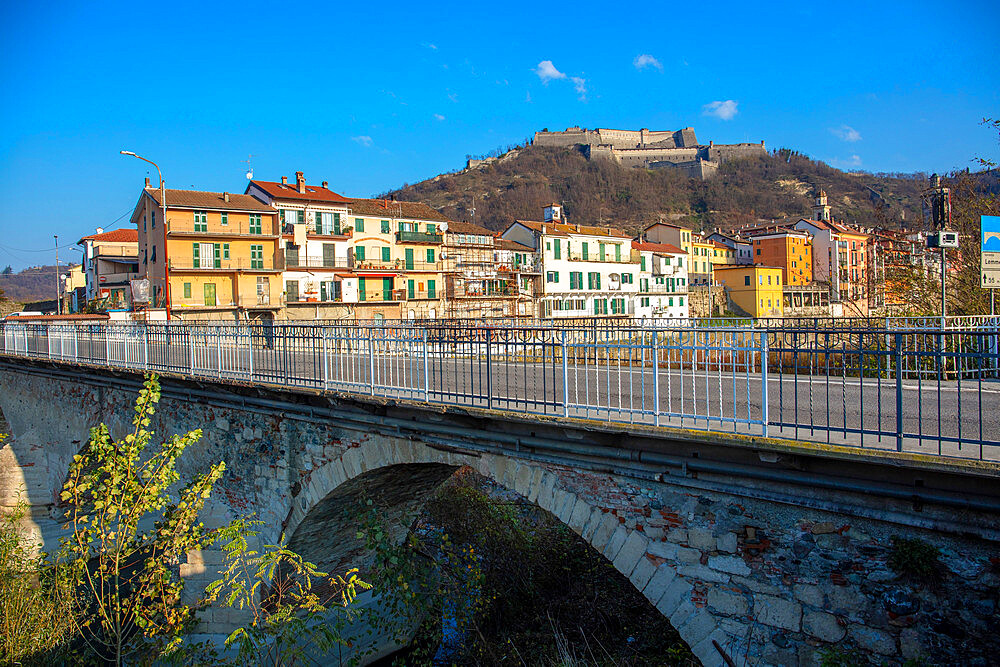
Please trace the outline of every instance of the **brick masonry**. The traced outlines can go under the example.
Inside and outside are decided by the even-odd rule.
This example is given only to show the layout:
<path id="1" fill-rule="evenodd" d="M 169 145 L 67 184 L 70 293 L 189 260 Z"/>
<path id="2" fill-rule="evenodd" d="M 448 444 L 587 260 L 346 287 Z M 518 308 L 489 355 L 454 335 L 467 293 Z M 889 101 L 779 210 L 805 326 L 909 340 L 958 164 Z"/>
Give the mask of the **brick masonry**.
<path id="1" fill-rule="evenodd" d="M 996 544 L 951 538 L 874 521 L 851 519 L 807 508 L 694 489 L 675 483 L 650 482 L 494 454 L 457 451 L 377 429 L 357 430 L 319 419 L 309 420 L 192 401 L 163 400 L 153 426 L 160 437 L 201 427 L 204 437 L 181 458 L 180 474 L 187 476 L 221 459 L 228 467 L 207 507 L 207 526 L 252 512 L 263 521 L 262 541 L 273 543 L 284 531 L 292 545 L 331 566 L 363 558 L 341 511 L 366 488 L 386 498 L 388 510 L 400 517 L 418 511 L 423 499 L 450 471 L 465 465 L 517 492 L 557 516 L 602 554 L 666 616 L 704 665 L 725 665 L 724 653 L 737 664 L 817 664 L 827 646 L 859 650 L 877 662 L 899 663 L 908 657 L 953 664 L 987 665 L 998 649 Z M 35 527 L 47 541 L 58 533 L 56 492 L 90 425 L 103 421 L 122 436 L 130 420 L 133 393 L 86 384 L 58 384 L 51 380 L 0 371 L 0 405 L 14 433 L 14 441 L 0 453 L 4 466 L 2 499 L 13 498 L 11 484 L 24 486 L 34 507 Z M 942 548 L 943 574 L 931 583 L 910 582 L 887 568 L 890 535 L 920 537 Z M 222 554 L 210 552 L 191 554 L 181 569 L 191 588 L 201 588 L 216 577 Z M 243 618 L 230 610 L 212 609 L 203 618 L 204 633 L 226 633 Z"/>

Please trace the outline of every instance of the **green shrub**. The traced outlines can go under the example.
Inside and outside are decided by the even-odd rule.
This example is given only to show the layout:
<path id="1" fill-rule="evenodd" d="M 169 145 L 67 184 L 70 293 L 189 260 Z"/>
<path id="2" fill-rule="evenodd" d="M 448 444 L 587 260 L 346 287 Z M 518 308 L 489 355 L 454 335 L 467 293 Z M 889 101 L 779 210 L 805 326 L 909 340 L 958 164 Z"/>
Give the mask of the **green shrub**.
<path id="1" fill-rule="evenodd" d="M 910 539 L 897 536 L 891 536 L 892 546 L 888 561 L 889 567 L 898 574 L 906 574 L 923 579 L 928 579 L 940 572 L 941 568 L 939 560 L 940 551 L 932 545 L 920 539 Z"/>

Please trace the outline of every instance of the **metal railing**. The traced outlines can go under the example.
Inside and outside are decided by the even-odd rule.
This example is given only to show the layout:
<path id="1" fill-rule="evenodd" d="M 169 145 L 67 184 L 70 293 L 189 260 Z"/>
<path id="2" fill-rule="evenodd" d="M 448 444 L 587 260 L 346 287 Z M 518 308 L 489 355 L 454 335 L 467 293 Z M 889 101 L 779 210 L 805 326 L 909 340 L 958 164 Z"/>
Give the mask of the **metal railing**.
<path id="1" fill-rule="evenodd" d="M 780 328 L 639 327 L 623 325 L 596 328 L 565 326 L 474 326 L 454 321 L 406 322 L 390 323 L 236 325 L 146 324 L 3 324 L 1 352 L 5 355 L 206 378 L 315 389 L 503 411 L 797 439 L 857 447 L 919 452 L 939 456 L 1000 460 L 1000 359 L 997 328 L 970 330 L 863 330 Z"/>

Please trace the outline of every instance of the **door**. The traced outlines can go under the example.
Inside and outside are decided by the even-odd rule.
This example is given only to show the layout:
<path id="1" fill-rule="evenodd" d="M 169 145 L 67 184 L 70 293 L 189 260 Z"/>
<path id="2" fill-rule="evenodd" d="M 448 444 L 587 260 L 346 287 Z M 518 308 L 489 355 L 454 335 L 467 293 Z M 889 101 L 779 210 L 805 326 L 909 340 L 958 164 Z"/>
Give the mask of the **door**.
<path id="1" fill-rule="evenodd" d="M 323 267 L 335 267 L 335 244 L 325 243 L 323 246 Z"/>
<path id="2" fill-rule="evenodd" d="M 405 251 L 405 268 L 408 270 L 414 270 L 414 253 L 412 248 L 407 248 Z"/>
<path id="3" fill-rule="evenodd" d="M 265 276 L 257 276 L 257 301 L 258 305 L 269 305 L 270 299 L 269 277 Z"/>
<path id="4" fill-rule="evenodd" d="M 194 268 L 209 268 L 213 267 L 215 254 L 215 244 L 211 243 L 200 243 L 198 246 L 198 256 L 196 259 L 197 266 Z"/>
<path id="5" fill-rule="evenodd" d="M 294 280 L 286 281 L 286 302 L 297 302 L 299 299 L 299 282 Z"/>
<path id="6" fill-rule="evenodd" d="M 415 284 L 414 280 L 407 280 L 408 299 L 415 299 Z"/>
<path id="7" fill-rule="evenodd" d="M 359 277 L 358 297 L 359 301 L 367 301 L 366 286 L 366 278 L 362 277 Z"/>
<path id="8" fill-rule="evenodd" d="M 388 301 L 392 300 L 393 280 L 392 278 L 382 278 L 383 292 L 383 300 Z"/>
<path id="9" fill-rule="evenodd" d="M 213 283 L 204 283 L 204 301 L 206 306 L 217 306 L 216 297 L 216 285 Z"/>
<path id="10" fill-rule="evenodd" d="M 299 246 L 289 245 L 286 249 L 285 254 L 286 266 L 291 267 L 297 267 L 299 264 Z"/>

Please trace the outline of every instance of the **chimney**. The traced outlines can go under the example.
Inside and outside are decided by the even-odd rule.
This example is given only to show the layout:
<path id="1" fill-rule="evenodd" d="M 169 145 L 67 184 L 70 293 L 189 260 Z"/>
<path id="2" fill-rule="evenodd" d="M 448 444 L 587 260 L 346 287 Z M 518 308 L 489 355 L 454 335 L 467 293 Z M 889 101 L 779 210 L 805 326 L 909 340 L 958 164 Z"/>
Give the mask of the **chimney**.
<path id="1" fill-rule="evenodd" d="M 286 176 L 282 176 L 281 179 L 282 186 L 283 185 L 287 185 L 288 181 Z"/>
<path id="2" fill-rule="evenodd" d="M 297 191 L 301 194 L 305 194 L 305 181 L 303 172 L 299 171 L 295 172 L 296 180 L 296 187 Z"/>
<path id="3" fill-rule="evenodd" d="M 150 183 L 150 179 L 151 178 L 147 177 L 145 179 L 145 188 L 149 188 L 151 187 Z"/>
<path id="4" fill-rule="evenodd" d="M 223 194 L 223 198 L 226 203 L 229 203 L 230 201 L 230 196 L 228 192 L 224 192 Z"/>
<path id="5" fill-rule="evenodd" d="M 328 181 L 322 181 L 322 186 L 324 189 L 328 189 Z"/>

